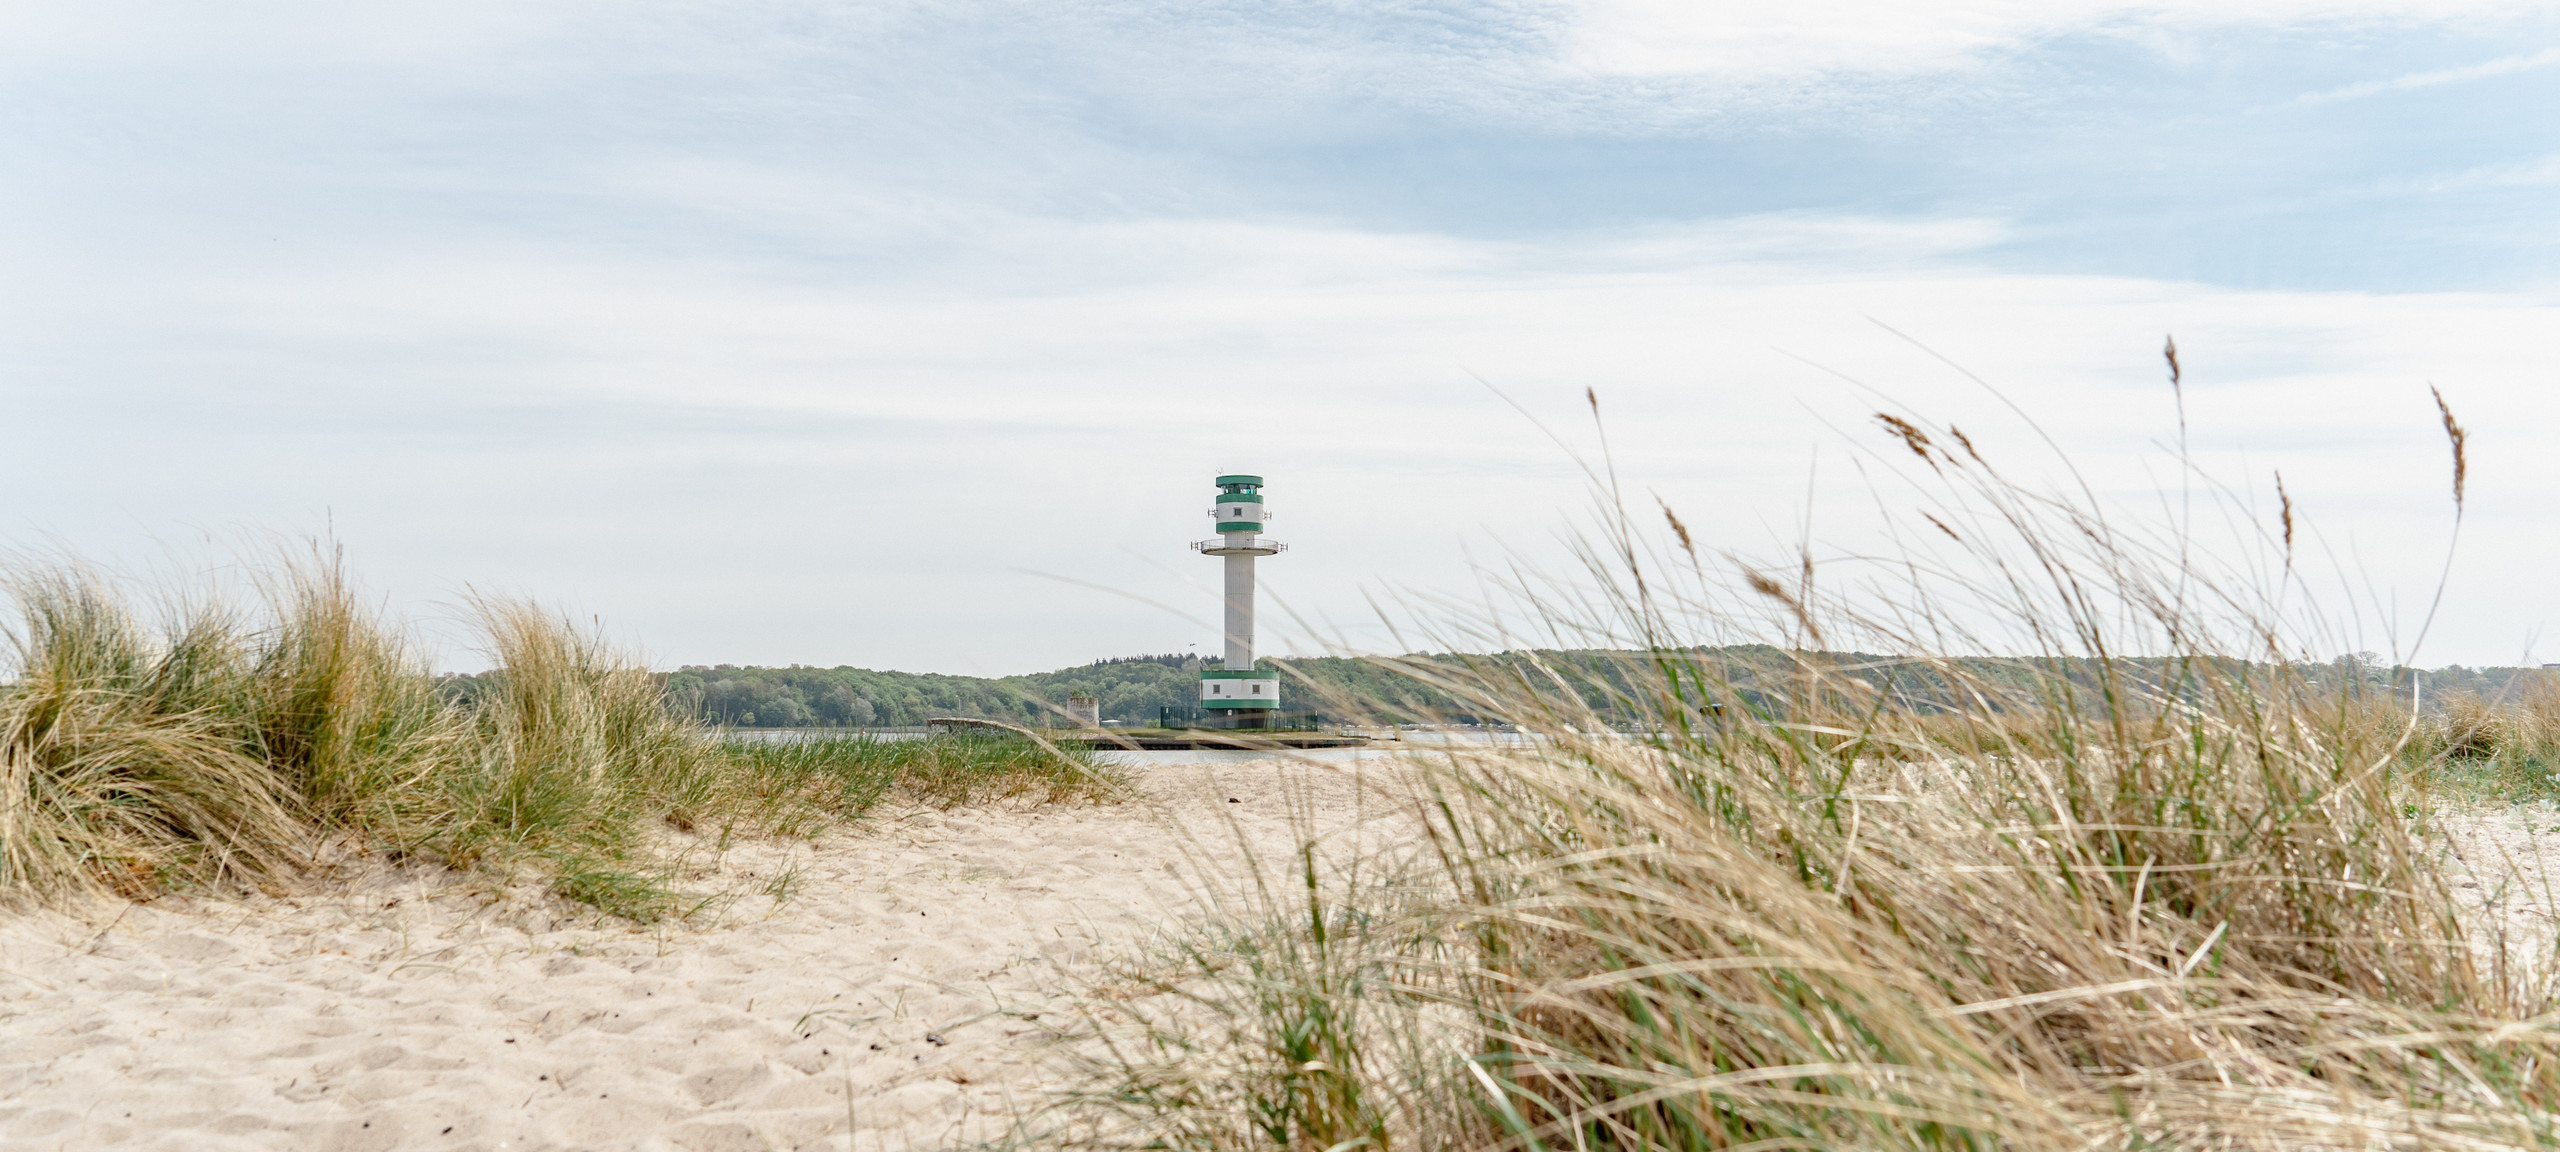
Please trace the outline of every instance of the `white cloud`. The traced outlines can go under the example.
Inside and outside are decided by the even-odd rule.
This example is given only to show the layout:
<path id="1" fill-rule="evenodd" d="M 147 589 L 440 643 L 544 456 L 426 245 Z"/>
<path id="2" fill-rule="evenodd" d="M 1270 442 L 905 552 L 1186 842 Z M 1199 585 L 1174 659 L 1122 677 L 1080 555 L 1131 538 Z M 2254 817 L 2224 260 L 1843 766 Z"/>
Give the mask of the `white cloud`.
<path id="1" fill-rule="evenodd" d="M 2560 46 L 2534 53 L 2507 56 L 2467 66 L 2410 73 L 2381 80 L 2357 83 L 2299 97 L 2291 103 L 2297 106 L 2310 106 L 2471 81 L 2560 65 Z"/>
<path id="2" fill-rule="evenodd" d="M 1583 500 L 1569 465 L 1540 433 L 1472 380 L 1480 373 L 1587 448 L 1581 390 L 1598 388 L 1626 481 L 1664 495 L 1707 541 L 1756 550 L 1798 523 L 1809 462 L 1822 455 L 1816 532 L 1854 547 L 1865 501 L 1836 428 L 1861 443 L 1876 400 L 1804 361 L 1842 372 L 1959 425 L 2024 475 L 2056 473 L 2001 403 L 1866 319 L 1882 319 L 1988 378 L 2044 421 L 2096 483 L 2138 500 L 2153 490 L 2172 418 L 2156 355 L 2166 331 L 2186 349 L 2191 419 L 2207 466 L 2244 485 L 2280 466 L 2307 517 L 2357 538 L 2381 583 L 2420 599 L 2445 522 L 2443 459 L 2423 385 L 2440 383 L 2474 429 L 2472 539 L 2437 660 L 2509 660 L 2546 609 L 2540 574 L 2560 563 L 2541 503 L 2560 470 L 2528 437 L 2560 418 L 2539 366 L 2560 358 L 2560 301 L 2537 296 L 2262 293 L 2118 278 L 2003 274 L 1970 267 L 1963 253 L 1995 225 L 1793 216 L 1535 242 L 1477 242 L 1282 222 L 978 218 L 958 280 L 877 282 L 733 259 L 427 251 L 126 290 L 119 348 L 88 337 L 76 298 L 14 357 L 50 393 L 28 416 L 54 430 L 11 458 L 18 526 L 92 544 L 190 523 L 308 524 L 323 510 L 403 596 L 436 598 L 464 581 L 565 597 L 642 637 L 666 660 L 815 661 L 1003 672 L 1180 643 L 1181 619 L 1015 571 L 1046 570 L 1198 610 L 1209 573 L 1185 562 L 1205 476 L 1246 465 L 1270 475 L 1293 551 L 1271 582 L 1305 613 L 1359 622 L 1364 585 L 1466 586 L 1463 542 L 1498 538 L 1538 556 Z"/>
<path id="3" fill-rule="evenodd" d="M 1164 123 L 1287 124 L 1312 114 L 1342 123 L 1420 111 L 1632 132 L 1724 119 L 1781 117 L 1858 108 L 1874 113 L 1960 96 L 1899 82 L 1983 69 L 2051 38 L 2085 35 L 2144 42 L 2236 28 L 2472 27 L 2560 12 L 2550 0 L 1989 0 L 1920 4 L 1881 0 L 1520 0 L 1187 4 L 1016 0 L 856 4 L 706 0 L 636 6 L 574 1 L 340 4 L 287 0 L 248 7 L 156 2 L 86 4 L 19 0 L 0 6 L 0 54 L 20 75 L 129 75 L 151 82 L 198 73 L 342 78 L 356 92 L 406 85 L 442 95 L 541 94 L 608 83 L 721 85 L 726 100 L 843 112 L 889 89 L 913 98 L 903 113 L 940 126 L 996 111 L 1054 122 L 1118 115 Z M 2546 54 L 2338 89 L 2316 101 L 2544 65 Z"/>
<path id="4" fill-rule="evenodd" d="M 1567 60 L 1574 66 L 1609 75 L 1704 75 L 1744 77 L 1832 72 L 1901 73 L 1947 69 L 1977 62 L 1984 53 L 2020 48 L 2036 40 L 2078 31 L 2126 32 L 2141 28 L 2204 30 L 2245 26 L 2357 23 L 2436 24 L 2554 9 L 2547 3 L 2520 4 L 2498 0 L 2087 0 L 1962 0 L 1952 3 L 1911 4 L 1885 0 L 1745 0 L 1703 4 L 1688 0 L 1583 0 L 1573 6 Z"/>
<path id="5" fill-rule="evenodd" d="M 543 0 L 534 4 L 500 0 L 440 0 L 434 3 L 335 4 L 319 0 L 266 0 L 253 4 L 213 6 L 166 0 L 102 0 L 96 3 L 8 0 L 0 5 L 0 57 L 48 70 L 108 66 L 116 69 L 191 64 L 291 66 L 306 68 L 410 64 L 521 44 L 602 14 L 613 7 L 588 0 Z"/>
<path id="6" fill-rule="evenodd" d="M 2279 464 L 2310 515 L 2356 528 L 2387 580 L 2416 589 L 2441 526 L 2441 459 L 2421 385 L 2440 382 L 2476 429 L 2474 550 L 2441 658 L 2512 659 L 2560 556 L 2540 503 L 2560 469 L 2524 441 L 2560 417 L 2543 379 L 2560 325 L 2551 297 L 2252 292 L 2103 276 L 2001 274 L 1978 254 L 2016 238 L 1999 212 L 1897 218 L 1805 212 L 1495 240 L 1274 213 L 1191 161 L 1236 133 L 1262 148 L 1356 136 L 1365 116 L 1458 108 L 1502 129 L 1565 123 L 1628 131 L 1738 106 L 1755 115 L 1829 82 L 1910 79 L 2069 33 L 2477 15 L 2482 7 L 2065 3 L 2033 5 L 839 5 L 263 7 L 21 5 L 0 11 L 0 42 L 25 88 L 0 317 L 18 445 L 0 463 L 8 536 L 127 553 L 195 526 L 336 527 L 400 599 L 423 605 L 466 583 L 568 598 L 676 660 L 819 661 L 1002 673 L 1185 643 L 1200 631 L 1165 614 L 1015 573 L 1036 567 L 1188 605 L 1210 575 L 1186 554 L 1205 476 L 1246 465 L 1269 472 L 1294 550 L 1271 582 L 1307 611 L 1355 622 L 1363 584 L 1464 585 L 1463 543 L 1498 535 L 1534 552 L 1582 498 L 1557 451 L 1469 375 L 1499 384 L 1580 444 L 1582 389 L 1600 389 L 1629 482 L 1664 493 L 1709 538 L 1750 548 L 1798 521 L 1808 462 L 1822 448 L 1819 531 L 1860 505 L 1832 427 L 1857 431 L 1876 401 L 1804 361 L 1870 382 L 2023 457 L 2032 440 L 1971 384 L 1865 319 L 1882 318 L 1997 382 L 2045 419 L 2102 482 L 2149 494 L 2144 452 L 2171 427 L 2155 351 L 2168 330 L 2188 349 L 2193 423 L 2211 464 L 2248 480 Z M 2507 164 L 2465 178 L 2525 183 L 2544 170 Z"/>

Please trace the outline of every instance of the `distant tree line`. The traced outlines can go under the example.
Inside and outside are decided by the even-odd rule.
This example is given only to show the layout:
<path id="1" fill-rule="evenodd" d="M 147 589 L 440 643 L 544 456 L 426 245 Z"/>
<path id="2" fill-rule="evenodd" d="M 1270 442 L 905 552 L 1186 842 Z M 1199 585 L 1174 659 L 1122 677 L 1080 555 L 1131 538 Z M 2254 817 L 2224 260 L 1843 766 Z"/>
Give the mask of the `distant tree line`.
<path id="1" fill-rule="evenodd" d="M 1153 724 L 1164 707 L 1196 707 L 1200 670 L 1222 668 L 1222 661 L 1174 653 L 1109 658 L 1058 671 L 994 678 L 833 667 L 686 666 L 662 675 L 671 701 L 704 722 L 739 727 L 892 727 L 920 725 L 934 717 L 955 716 L 1037 725 L 1058 723 L 1070 695 L 1096 697 L 1102 719 L 1133 725 Z M 1258 661 L 1264 669 L 1286 668 L 1290 703 L 1336 713 L 1386 714 L 1391 719 L 1438 718 L 1454 704 L 1445 695 L 1422 690 L 1388 669 L 1361 659 Z M 472 691 L 457 682 L 448 691 Z M 1323 685 L 1311 690 L 1308 678 Z"/>
<path id="2" fill-rule="evenodd" d="M 1803 683 L 1802 668 L 1821 665 L 1832 680 L 1860 679 L 1900 706 L 1928 712 L 1955 705 L 1962 690 L 1928 664 L 1857 652 L 1798 652 L 1754 645 L 1661 651 L 1553 650 L 1491 654 L 1417 654 L 1388 660 L 1334 657 L 1259 661 L 1259 668 L 1282 670 L 1288 703 L 1342 719 L 1375 722 L 1465 722 L 1477 719 L 1464 702 L 1430 683 L 1436 678 L 1534 678 L 1548 690 L 1572 690 L 1604 720 L 1619 714 L 1629 693 L 1644 691 L 1664 662 L 1711 669 L 1731 697 L 1721 705 L 1784 709 Z M 1197 705 L 1197 672 L 1221 663 L 1179 653 L 1109 658 L 1053 672 L 990 678 L 835 667 L 686 666 L 660 675 L 673 705 L 706 723 L 751 728 L 916 726 L 941 715 L 1036 725 L 1059 723 L 1069 695 L 1093 695 L 1104 719 L 1133 725 L 1154 723 L 1162 708 Z M 2430 705 L 2459 692 L 2500 697 L 2535 669 L 2452 667 L 2417 674 L 2360 654 L 2306 669 L 2317 676 L 2405 697 L 2412 679 L 2423 677 Z M 2063 683 L 2099 687 L 2101 664 L 2096 660 L 1967 658 L 1952 662 L 1974 685 L 2011 686 L 2028 695 Z M 2116 662 L 2118 675 L 2148 692 L 2175 694 L 2181 673 L 2170 661 L 2133 657 Z M 454 674 L 438 681 L 448 696 L 467 701 L 487 691 L 495 674 Z"/>

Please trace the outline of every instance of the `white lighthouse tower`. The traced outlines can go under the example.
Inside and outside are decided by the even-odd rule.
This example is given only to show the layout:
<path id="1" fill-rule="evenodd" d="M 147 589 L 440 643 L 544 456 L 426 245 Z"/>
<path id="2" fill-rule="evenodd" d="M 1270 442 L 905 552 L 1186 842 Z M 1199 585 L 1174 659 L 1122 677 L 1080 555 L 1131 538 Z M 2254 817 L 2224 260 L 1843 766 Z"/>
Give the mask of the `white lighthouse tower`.
<path id="1" fill-rule="evenodd" d="M 1224 566 L 1224 667 L 1201 672 L 1200 697 L 1201 707 L 1226 727 L 1267 728 L 1281 701 L 1277 673 L 1256 670 L 1254 646 L 1255 564 L 1258 558 L 1285 551 L 1286 545 L 1259 536 L 1269 518 L 1261 493 L 1263 477 L 1252 475 L 1223 475 L 1216 478 L 1219 504 L 1209 510 L 1220 538 L 1193 542 L 1193 550 L 1222 558 Z"/>

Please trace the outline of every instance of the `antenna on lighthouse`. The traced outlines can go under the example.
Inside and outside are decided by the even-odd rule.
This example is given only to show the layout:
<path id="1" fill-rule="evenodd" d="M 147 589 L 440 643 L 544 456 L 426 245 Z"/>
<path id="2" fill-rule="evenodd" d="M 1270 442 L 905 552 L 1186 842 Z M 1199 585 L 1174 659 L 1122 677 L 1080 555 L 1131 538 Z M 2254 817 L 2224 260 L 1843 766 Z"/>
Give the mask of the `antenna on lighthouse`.
<path id="1" fill-rule="evenodd" d="M 1224 726 L 1236 728 L 1267 728 L 1280 705 L 1278 674 L 1254 668 L 1255 564 L 1258 558 L 1287 550 L 1284 544 L 1259 536 L 1269 517 L 1261 491 L 1265 483 L 1261 476 L 1237 474 L 1216 477 L 1218 504 L 1209 510 L 1220 538 L 1192 543 L 1194 551 L 1223 558 L 1225 655 L 1223 668 L 1201 672 L 1200 703 L 1204 711 Z"/>

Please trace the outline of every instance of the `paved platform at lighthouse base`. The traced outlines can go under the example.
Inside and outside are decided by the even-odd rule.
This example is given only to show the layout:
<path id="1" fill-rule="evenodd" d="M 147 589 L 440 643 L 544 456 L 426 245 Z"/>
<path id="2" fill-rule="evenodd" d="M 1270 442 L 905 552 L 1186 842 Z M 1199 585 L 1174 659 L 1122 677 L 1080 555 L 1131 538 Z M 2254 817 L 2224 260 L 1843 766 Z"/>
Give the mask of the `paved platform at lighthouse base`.
<path id="1" fill-rule="evenodd" d="M 1120 749 L 1149 751 L 1170 750 L 1257 750 L 1350 748 L 1370 745 L 1370 737 L 1312 731 L 1237 729 L 1094 728 L 1029 728 L 995 721 L 940 717 L 928 720 L 928 729 L 999 731 L 1029 736 L 1057 744 L 1080 746 L 1099 750 Z"/>
<path id="2" fill-rule="evenodd" d="M 1139 750 L 1252 749 L 1311 749 L 1361 747 L 1370 743 L 1369 737 L 1308 732 L 1233 730 L 1108 729 L 1098 732 L 1088 730 L 1059 732 L 1050 739 L 1080 743 L 1097 749 L 1132 748 Z"/>

